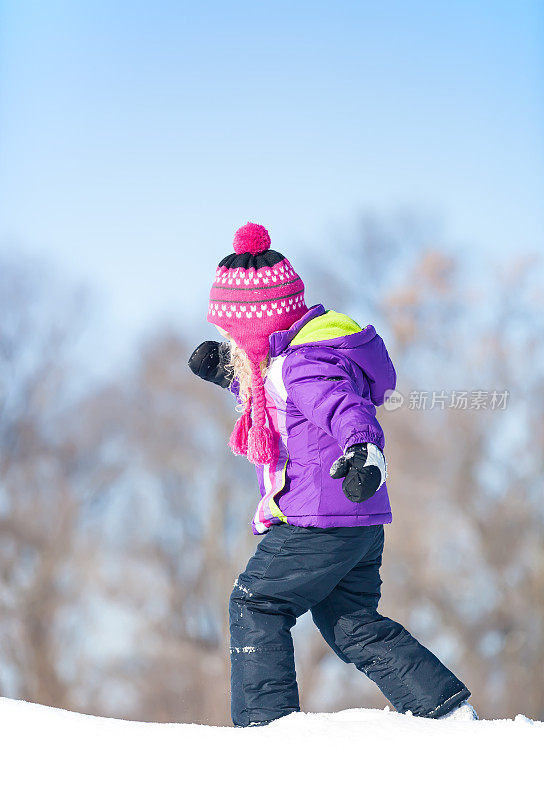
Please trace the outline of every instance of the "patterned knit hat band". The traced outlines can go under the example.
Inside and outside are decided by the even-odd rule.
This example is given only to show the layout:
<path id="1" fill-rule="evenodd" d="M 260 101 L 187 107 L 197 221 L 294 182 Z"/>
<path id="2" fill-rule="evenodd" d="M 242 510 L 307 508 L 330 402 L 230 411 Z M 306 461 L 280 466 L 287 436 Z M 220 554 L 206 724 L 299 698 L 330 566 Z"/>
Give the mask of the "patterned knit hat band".
<path id="1" fill-rule="evenodd" d="M 307 311 L 304 299 L 304 283 L 295 272 L 287 259 L 283 258 L 275 266 L 258 269 L 230 268 L 219 266 L 216 271 L 215 280 L 211 290 L 207 319 L 227 331 L 239 345 L 249 354 L 264 357 L 268 351 L 268 336 L 274 331 L 287 329 Z"/>

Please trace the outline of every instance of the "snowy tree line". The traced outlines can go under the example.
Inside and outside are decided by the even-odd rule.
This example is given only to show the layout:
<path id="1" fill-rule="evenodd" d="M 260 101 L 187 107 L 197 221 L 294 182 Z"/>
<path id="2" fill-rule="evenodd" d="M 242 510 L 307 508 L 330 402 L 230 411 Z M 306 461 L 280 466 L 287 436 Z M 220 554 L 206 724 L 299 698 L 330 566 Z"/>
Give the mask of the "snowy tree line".
<path id="1" fill-rule="evenodd" d="M 223 725 L 229 720 L 227 601 L 233 581 L 256 543 L 248 527 L 258 496 L 253 466 L 231 455 L 226 444 L 233 422 L 233 402 L 228 393 L 196 380 L 185 364 L 196 342 L 181 331 L 161 332 L 147 341 L 126 371 L 98 384 L 85 382 L 83 367 L 70 347 L 83 318 L 78 296 L 49 305 L 42 278 L 20 263 L 3 264 L 0 308 L 0 694 L 96 714 L 162 721 L 197 721 Z M 436 651 L 472 689 L 482 715 L 544 717 L 544 543 L 542 501 L 544 426 L 543 281 L 539 260 L 525 257 L 508 264 L 488 264 L 438 243 L 436 235 L 407 217 L 383 220 L 361 218 L 349 246 L 332 263 L 311 256 L 299 266 L 308 286 L 307 305 L 318 301 L 377 327 L 388 345 L 399 374 L 398 389 L 406 399 L 411 392 L 508 390 L 507 409 L 451 408 L 416 409 L 406 402 L 397 410 L 378 412 L 386 433 L 394 523 L 388 527 L 381 612 L 396 617 Z M 317 633 L 302 619 L 295 636 L 304 708 L 325 710 L 386 703 L 365 677 L 335 659 Z"/>

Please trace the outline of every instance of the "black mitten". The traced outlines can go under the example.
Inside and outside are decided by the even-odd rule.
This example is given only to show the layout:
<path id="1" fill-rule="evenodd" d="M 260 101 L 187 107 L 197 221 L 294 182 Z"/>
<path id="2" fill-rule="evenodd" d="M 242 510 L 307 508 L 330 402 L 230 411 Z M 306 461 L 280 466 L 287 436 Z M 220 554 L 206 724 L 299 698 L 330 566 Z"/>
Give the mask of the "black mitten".
<path id="1" fill-rule="evenodd" d="M 374 443 L 358 443 L 349 447 L 346 452 L 333 463 L 330 469 L 331 478 L 338 479 L 343 478 L 342 489 L 347 498 L 353 503 L 361 503 L 371 498 L 386 480 L 386 462 L 382 451 Z"/>
<path id="2" fill-rule="evenodd" d="M 233 373 L 232 368 L 227 367 L 229 359 L 229 346 L 227 342 L 205 341 L 194 350 L 189 359 L 188 364 L 194 374 L 203 379 L 214 383 L 223 388 L 228 388 L 233 378 Z"/>

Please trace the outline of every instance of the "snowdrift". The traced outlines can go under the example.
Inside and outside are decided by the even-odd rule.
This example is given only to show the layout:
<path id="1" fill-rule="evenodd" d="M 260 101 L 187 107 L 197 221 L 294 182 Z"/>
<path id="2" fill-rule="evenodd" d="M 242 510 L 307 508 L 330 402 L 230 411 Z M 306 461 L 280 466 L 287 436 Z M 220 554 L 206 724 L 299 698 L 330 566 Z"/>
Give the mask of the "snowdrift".
<path id="1" fill-rule="evenodd" d="M 186 724 L 155 724 L 93 717 L 19 701 L 0 699 L 0 794 L 7 800 L 89 798 L 128 800 L 151 798 L 211 797 L 218 798 L 335 798 L 424 798 L 463 797 L 505 798 L 519 795 L 540 796 L 542 789 L 542 758 L 544 754 L 544 724 L 519 715 L 515 720 L 471 721 L 424 720 L 386 710 L 355 709 L 331 714 L 294 714 L 263 728 L 238 729 Z"/>

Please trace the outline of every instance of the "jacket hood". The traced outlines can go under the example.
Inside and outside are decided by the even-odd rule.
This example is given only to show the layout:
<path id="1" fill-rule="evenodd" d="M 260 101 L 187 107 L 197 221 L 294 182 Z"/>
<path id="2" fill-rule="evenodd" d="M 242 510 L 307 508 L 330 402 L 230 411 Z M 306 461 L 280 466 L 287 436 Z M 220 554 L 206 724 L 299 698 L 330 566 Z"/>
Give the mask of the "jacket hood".
<path id="1" fill-rule="evenodd" d="M 287 330 L 274 332 L 269 338 L 271 357 L 278 355 L 289 348 L 307 347 L 329 347 L 340 351 L 361 368 L 368 380 L 371 399 L 375 406 L 382 405 L 386 391 L 394 389 L 396 384 L 396 373 L 382 338 L 378 335 L 373 325 L 369 325 L 363 328 L 347 315 L 331 310 L 326 311 L 322 304 L 312 305 L 305 315 Z"/>

